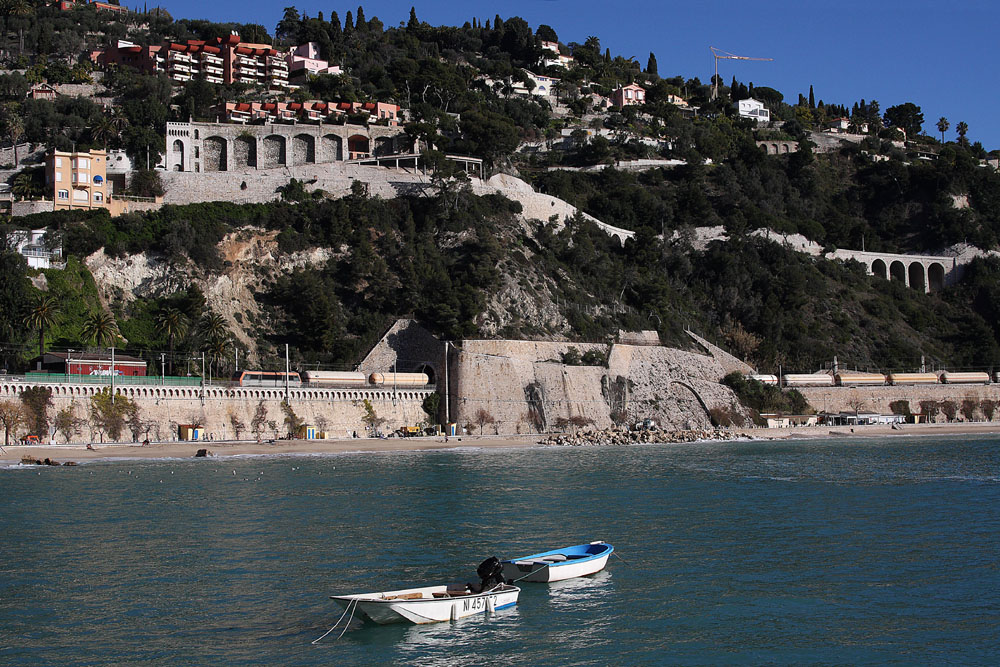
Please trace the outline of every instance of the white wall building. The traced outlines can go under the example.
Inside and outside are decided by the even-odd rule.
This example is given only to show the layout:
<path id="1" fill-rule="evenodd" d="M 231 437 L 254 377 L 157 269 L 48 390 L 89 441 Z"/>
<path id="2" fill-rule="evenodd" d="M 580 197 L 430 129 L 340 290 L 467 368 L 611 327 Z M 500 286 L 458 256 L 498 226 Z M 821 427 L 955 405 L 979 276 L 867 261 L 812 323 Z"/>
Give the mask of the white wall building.
<path id="1" fill-rule="evenodd" d="M 770 122 L 770 116 L 769 111 L 762 102 L 753 98 L 749 98 L 738 101 L 738 113 L 740 117 L 751 118 L 758 122 Z"/>

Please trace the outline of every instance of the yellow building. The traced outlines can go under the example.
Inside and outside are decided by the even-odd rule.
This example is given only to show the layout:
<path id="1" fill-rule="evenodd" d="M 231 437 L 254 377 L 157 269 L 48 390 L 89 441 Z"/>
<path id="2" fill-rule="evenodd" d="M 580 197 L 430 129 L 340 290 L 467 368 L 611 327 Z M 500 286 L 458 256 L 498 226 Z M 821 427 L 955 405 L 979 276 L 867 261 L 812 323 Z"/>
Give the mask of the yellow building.
<path id="1" fill-rule="evenodd" d="M 75 152 L 53 151 L 46 156 L 46 182 L 51 191 L 55 210 L 109 208 L 109 201 L 111 197 L 110 185 L 107 181 L 107 155 L 105 150 L 92 150 L 85 152 Z"/>
<path id="2" fill-rule="evenodd" d="M 46 183 L 54 203 L 53 210 L 86 209 L 108 209 L 112 217 L 128 212 L 154 210 L 162 205 L 163 198 L 159 196 L 155 198 L 115 195 L 111 183 L 107 177 L 108 156 L 105 150 L 93 149 L 86 152 L 75 152 L 53 151 L 46 155 Z"/>

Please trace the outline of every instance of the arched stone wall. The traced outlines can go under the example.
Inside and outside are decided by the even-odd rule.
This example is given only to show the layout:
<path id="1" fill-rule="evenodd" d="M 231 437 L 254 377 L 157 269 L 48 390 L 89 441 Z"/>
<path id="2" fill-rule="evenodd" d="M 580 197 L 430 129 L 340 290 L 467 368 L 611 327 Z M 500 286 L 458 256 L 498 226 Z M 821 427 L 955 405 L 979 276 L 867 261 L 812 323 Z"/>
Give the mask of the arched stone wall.
<path id="1" fill-rule="evenodd" d="M 923 265 L 920 261 L 915 261 L 910 264 L 908 268 L 908 285 L 915 289 L 926 291 L 926 285 L 925 270 Z"/>
<path id="2" fill-rule="evenodd" d="M 185 150 L 184 141 L 177 139 L 172 142 L 171 161 L 171 168 L 175 171 L 184 171 L 185 158 Z"/>
<path id="3" fill-rule="evenodd" d="M 348 137 L 348 151 L 351 159 L 370 155 L 370 141 L 368 137 L 360 134 L 356 134 Z"/>
<path id="4" fill-rule="evenodd" d="M 204 139 L 204 160 L 203 158 L 204 171 L 208 172 L 217 171 L 226 171 L 228 168 L 228 157 L 227 142 L 225 138 L 218 136 L 211 136 Z"/>
<path id="5" fill-rule="evenodd" d="M 322 148 L 323 156 L 326 161 L 343 161 L 343 141 L 340 136 L 333 134 L 325 134 L 322 139 Z"/>
<path id="6" fill-rule="evenodd" d="M 885 262 L 880 259 L 876 259 L 872 262 L 871 269 L 871 273 L 883 279 L 888 279 L 888 268 Z"/>
<path id="7" fill-rule="evenodd" d="M 907 271 L 905 266 L 900 260 L 894 260 L 889 267 L 890 279 L 901 281 L 907 284 Z"/>
<path id="8" fill-rule="evenodd" d="M 234 168 L 242 168 L 246 167 L 257 168 L 257 148 L 256 141 L 253 137 L 239 136 L 234 140 Z"/>
<path id="9" fill-rule="evenodd" d="M 293 139 L 293 159 L 295 164 L 315 163 L 315 142 L 313 136 L 306 134 L 296 134 Z"/>
<path id="10" fill-rule="evenodd" d="M 377 156 L 391 155 L 395 152 L 394 147 L 394 140 L 390 137 L 377 137 L 375 140 L 374 151 L 374 155 Z"/>
<path id="11" fill-rule="evenodd" d="M 928 282 L 928 291 L 939 291 L 943 289 L 945 284 L 945 270 L 942 264 L 935 262 L 927 266 Z"/>
<path id="12" fill-rule="evenodd" d="M 270 135 L 262 138 L 262 147 L 260 159 L 260 164 L 261 168 L 272 168 L 286 165 L 286 143 L 285 138 L 279 135 Z"/>

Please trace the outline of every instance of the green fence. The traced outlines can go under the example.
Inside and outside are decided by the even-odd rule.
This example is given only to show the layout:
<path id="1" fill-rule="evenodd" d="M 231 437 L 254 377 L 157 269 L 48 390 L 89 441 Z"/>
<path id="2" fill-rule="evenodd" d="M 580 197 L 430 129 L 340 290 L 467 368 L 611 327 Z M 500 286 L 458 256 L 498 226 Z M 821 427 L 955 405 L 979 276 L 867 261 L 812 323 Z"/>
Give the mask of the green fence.
<path id="1" fill-rule="evenodd" d="M 111 376 L 82 375 L 76 374 L 30 373 L 21 376 L 8 376 L 10 380 L 26 382 L 51 383 L 70 383 L 104 385 L 110 385 L 112 380 Z M 113 381 L 116 386 L 130 385 L 201 386 L 201 377 L 116 376 Z"/>

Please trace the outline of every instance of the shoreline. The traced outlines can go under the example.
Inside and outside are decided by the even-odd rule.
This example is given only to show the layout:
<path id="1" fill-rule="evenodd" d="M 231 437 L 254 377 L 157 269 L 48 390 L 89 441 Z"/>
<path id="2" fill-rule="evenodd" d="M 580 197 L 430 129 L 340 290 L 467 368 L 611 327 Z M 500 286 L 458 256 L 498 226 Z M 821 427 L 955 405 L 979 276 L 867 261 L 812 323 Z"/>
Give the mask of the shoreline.
<path id="1" fill-rule="evenodd" d="M 368 438 L 324 440 L 277 440 L 272 443 L 251 441 L 175 441 L 152 443 L 146 446 L 132 443 L 93 444 L 93 449 L 87 449 L 87 443 L 44 445 L 13 445 L 4 447 L 5 452 L 0 452 L 0 463 L 19 463 L 23 457 L 30 456 L 39 459 L 51 458 L 59 462 L 107 459 L 136 459 L 193 458 L 198 450 L 207 449 L 213 458 L 258 455 L 290 455 L 436 451 L 470 448 L 521 448 L 545 446 L 540 442 L 551 434 L 449 437 L 446 443 L 442 437 L 393 438 L 386 439 Z M 769 441 L 795 439 L 818 440 L 837 438 L 859 438 L 892 436 L 973 435 L 1000 434 L 1000 421 L 944 424 L 908 424 L 896 429 L 886 426 L 829 427 L 825 426 L 770 429 L 735 429 L 728 431 L 740 438 Z"/>

